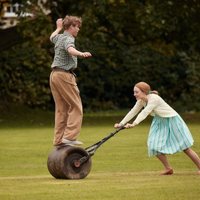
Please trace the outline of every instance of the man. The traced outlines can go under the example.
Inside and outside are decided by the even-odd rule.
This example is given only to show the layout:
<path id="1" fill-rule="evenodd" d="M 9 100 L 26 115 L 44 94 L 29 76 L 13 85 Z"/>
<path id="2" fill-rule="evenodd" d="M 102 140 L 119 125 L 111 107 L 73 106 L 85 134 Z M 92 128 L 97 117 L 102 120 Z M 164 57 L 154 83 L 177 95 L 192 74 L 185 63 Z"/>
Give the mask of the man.
<path id="1" fill-rule="evenodd" d="M 92 56 L 90 52 L 83 52 L 76 50 L 75 45 L 75 39 L 80 29 L 82 22 L 81 18 L 74 16 L 67 16 L 63 19 L 58 19 L 56 22 L 56 30 L 51 34 L 50 39 L 54 46 L 55 53 L 53 62 L 51 67 L 52 71 L 50 75 L 50 86 L 51 90 L 55 103 L 55 123 L 54 138 L 53 145 L 57 146 L 65 144 L 68 145 L 80 145 L 83 143 L 76 139 L 80 133 L 82 122 L 83 115 L 82 104 L 76 80 L 75 73 L 72 71 L 77 68 L 77 56 L 86 58 Z M 64 32 L 61 34 L 59 34 L 63 28 Z"/>

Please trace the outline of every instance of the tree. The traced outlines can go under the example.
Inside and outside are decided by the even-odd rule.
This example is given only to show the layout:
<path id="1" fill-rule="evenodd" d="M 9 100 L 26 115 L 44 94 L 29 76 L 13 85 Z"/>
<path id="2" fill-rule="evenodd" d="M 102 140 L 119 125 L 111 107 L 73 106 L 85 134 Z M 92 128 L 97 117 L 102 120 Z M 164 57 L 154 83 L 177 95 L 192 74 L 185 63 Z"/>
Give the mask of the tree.
<path id="1" fill-rule="evenodd" d="M 50 53 L 49 36 L 50 31 L 52 30 L 50 18 L 42 13 L 38 7 L 34 5 L 34 18 L 21 18 L 21 23 L 17 26 L 18 31 L 18 35 L 20 35 L 20 43 L 18 43 L 10 49 L 4 50 L 1 54 L 0 61 L 3 66 L 0 70 L 0 80 L 1 94 L 0 94 L 2 102 L 14 102 L 24 104 L 31 106 L 39 106 L 45 108 L 50 106 L 46 103 L 51 101 L 51 97 L 49 89 L 48 79 L 50 72 L 51 57 Z"/>
<path id="2" fill-rule="evenodd" d="M 89 1 L 81 0 L 76 4 L 71 0 L 59 0 L 57 1 L 48 1 L 43 5 L 52 11 L 49 17 L 43 15 L 40 8 L 36 6 L 36 1 L 32 1 L 32 5 L 25 5 L 24 8 L 33 10 L 37 18 L 30 23 L 21 23 L 24 39 L 23 47 L 26 52 L 32 51 L 26 57 L 26 68 L 31 67 L 30 73 L 35 73 L 32 69 L 36 69 L 38 65 L 42 66 L 44 78 L 48 79 L 49 68 L 53 54 L 49 53 L 50 45 L 48 38 L 50 33 L 55 25 L 56 18 L 63 17 L 67 14 L 82 16 L 83 20 L 83 25 L 80 33 L 76 41 L 76 45 L 78 49 L 91 51 L 94 57 L 88 60 L 83 59 L 79 60 L 79 67 L 77 71 L 79 79 L 79 85 L 84 106 L 88 109 L 105 109 L 129 107 L 133 104 L 132 95 L 132 85 L 140 80 L 149 82 L 153 88 L 158 90 L 165 99 L 179 110 L 183 111 L 190 110 L 199 110 L 200 96 L 199 84 L 200 50 L 199 46 L 200 42 L 200 23 L 198 19 L 200 8 L 200 2 L 195 0 L 176 0 L 172 1 L 152 0 L 93 0 Z M 51 105 L 50 95 L 47 84 L 35 81 L 35 79 L 31 79 L 32 85 L 28 91 L 32 91 L 32 88 L 37 88 L 34 84 L 42 85 L 45 89 L 44 96 L 44 101 L 40 102 L 37 98 L 41 97 L 41 93 L 37 93 L 31 102 L 31 105 Z M 38 60 L 39 63 L 33 63 L 32 52 Z M 11 89 L 10 88 L 4 88 L 8 97 L 11 93 L 7 92 Z M 22 66 L 23 55 L 18 65 Z M 29 96 L 34 95 L 34 90 Z M 28 101 L 23 100 L 24 104 Z"/>

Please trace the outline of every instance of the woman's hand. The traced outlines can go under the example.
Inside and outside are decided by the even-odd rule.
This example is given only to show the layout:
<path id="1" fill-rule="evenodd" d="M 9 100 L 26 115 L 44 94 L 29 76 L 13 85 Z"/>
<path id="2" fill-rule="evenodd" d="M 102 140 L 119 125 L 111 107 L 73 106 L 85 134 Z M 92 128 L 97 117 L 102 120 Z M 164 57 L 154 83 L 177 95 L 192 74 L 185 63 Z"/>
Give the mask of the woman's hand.
<path id="1" fill-rule="evenodd" d="M 132 128 L 137 125 L 134 121 L 132 124 L 128 123 L 125 125 L 118 123 L 117 122 L 114 126 L 114 128 L 121 128 L 122 126 L 127 129 L 130 128 Z"/>
<path id="2" fill-rule="evenodd" d="M 118 128 L 122 127 L 122 124 L 118 123 L 115 123 L 114 128 Z"/>
<path id="3" fill-rule="evenodd" d="M 132 124 L 128 123 L 124 126 L 124 127 L 128 129 L 128 128 L 132 128 L 137 124 L 133 122 Z"/>

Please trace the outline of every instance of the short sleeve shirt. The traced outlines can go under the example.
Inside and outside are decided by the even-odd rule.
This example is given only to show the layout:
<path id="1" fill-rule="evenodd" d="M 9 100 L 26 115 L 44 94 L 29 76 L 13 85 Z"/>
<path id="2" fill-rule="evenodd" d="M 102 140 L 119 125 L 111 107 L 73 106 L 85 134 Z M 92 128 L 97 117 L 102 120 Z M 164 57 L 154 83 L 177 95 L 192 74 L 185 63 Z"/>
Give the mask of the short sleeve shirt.
<path id="1" fill-rule="evenodd" d="M 64 34 L 58 34 L 51 38 L 51 42 L 54 43 L 54 49 L 55 53 L 52 65 L 51 64 L 52 69 L 54 67 L 58 67 L 67 70 L 73 69 L 77 68 L 77 58 L 76 56 L 72 56 L 68 53 L 67 49 L 70 47 L 74 47 L 75 49 L 75 38 L 68 33 L 66 32 L 62 33 Z"/>

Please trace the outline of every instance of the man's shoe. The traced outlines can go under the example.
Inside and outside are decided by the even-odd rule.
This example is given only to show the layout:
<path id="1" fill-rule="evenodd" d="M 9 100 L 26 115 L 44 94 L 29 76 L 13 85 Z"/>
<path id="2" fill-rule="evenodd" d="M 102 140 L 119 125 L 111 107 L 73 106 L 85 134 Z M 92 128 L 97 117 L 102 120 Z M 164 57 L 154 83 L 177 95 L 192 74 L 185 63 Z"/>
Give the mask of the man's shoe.
<path id="1" fill-rule="evenodd" d="M 75 140 L 71 142 L 75 145 L 83 145 L 83 143 L 81 141 Z"/>
<path id="2" fill-rule="evenodd" d="M 81 145 L 84 144 L 80 141 L 76 140 L 72 140 L 64 139 L 63 137 L 62 142 L 63 144 L 68 145 L 74 146 L 75 145 Z"/>

